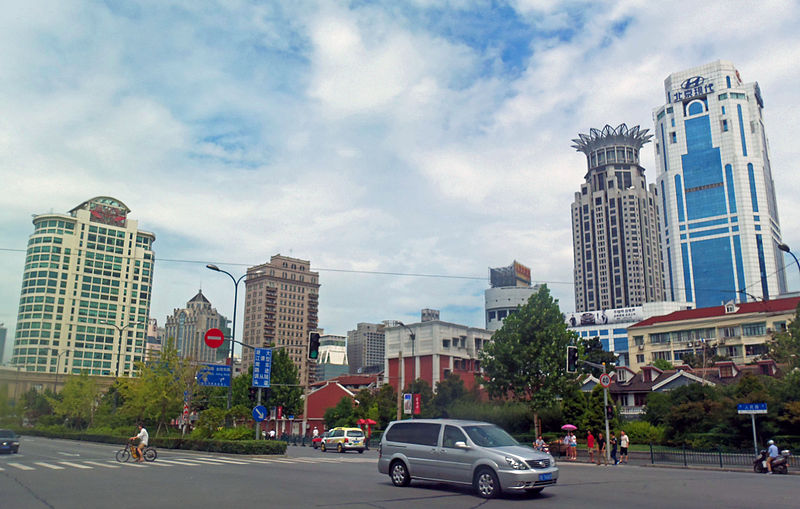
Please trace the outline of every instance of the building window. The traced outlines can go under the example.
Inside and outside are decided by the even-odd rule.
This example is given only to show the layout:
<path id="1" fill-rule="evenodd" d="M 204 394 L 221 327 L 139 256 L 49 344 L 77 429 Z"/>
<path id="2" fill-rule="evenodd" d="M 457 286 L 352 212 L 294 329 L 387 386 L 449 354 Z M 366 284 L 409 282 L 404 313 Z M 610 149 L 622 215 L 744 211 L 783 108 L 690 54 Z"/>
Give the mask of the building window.
<path id="1" fill-rule="evenodd" d="M 727 132 L 729 130 L 728 126 L 728 122 L 727 119 L 723 119 L 722 122 L 722 130 L 723 132 Z"/>
<path id="2" fill-rule="evenodd" d="M 676 132 L 670 132 L 670 139 L 672 144 L 676 144 L 677 142 L 677 137 Z"/>
<path id="3" fill-rule="evenodd" d="M 640 364 L 644 363 L 645 362 L 645 358 L 644 354 L 637 354 L 636 357 L 637 363 Z"/>

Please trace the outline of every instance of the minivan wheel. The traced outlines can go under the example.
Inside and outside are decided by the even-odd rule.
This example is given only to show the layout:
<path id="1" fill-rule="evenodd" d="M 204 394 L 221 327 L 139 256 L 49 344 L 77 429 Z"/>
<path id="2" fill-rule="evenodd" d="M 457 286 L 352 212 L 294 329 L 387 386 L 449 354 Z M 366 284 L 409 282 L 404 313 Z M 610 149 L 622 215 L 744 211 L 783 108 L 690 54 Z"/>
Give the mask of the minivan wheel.
<path id="1" fill-rule="evenodd" d="M 480 497 L 489 499 L 495 497 L 501 492 L 499 481 L 494 471 L 488 468 L 482 468 L 476 472 L 473 483 L 475 489 Z"/>
<path id="2" fill-rule="evenodd" d="M 339 453 L 343 453 L 344 451 L 343 447 L 341 443 L 340 442 L 337 446 L 337 450 Z"/>
<path id="3" fill-rule="evenodd" d="M 324 442 L 322 442 L 320 446 L 321 450 L 322 453 L 326 452 L 326 446 Z"/>
<path id="4" fill-rule="evenodd" d="M 390 476 L 392 481 L 395 486 L 403 487 L 407 486 L 410 482 L 410 477 L 406 468 L 405 464 L 399 460 L 395 460 L 390 466 Z"/>

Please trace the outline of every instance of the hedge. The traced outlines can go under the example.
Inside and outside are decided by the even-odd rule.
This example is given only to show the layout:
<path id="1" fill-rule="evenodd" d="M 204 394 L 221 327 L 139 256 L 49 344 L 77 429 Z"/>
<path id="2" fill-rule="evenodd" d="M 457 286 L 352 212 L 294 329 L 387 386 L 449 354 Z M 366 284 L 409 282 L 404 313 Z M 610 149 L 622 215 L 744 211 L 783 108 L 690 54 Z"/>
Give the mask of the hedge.
<path id="1" fill-rule="evenodd" d="M 215 452 L 235 454 L 251 454 L 272 455 L 285 454 L 287 446 L 286 442 L 274 440 L 208 440 L 177 437 L 151 437 L 148 444 L 159 448 Z M 77 431 L 72 432 L 66 431 L 56 431 L 27 428 L 15 430 L 19 435 L 39 436 L 57 439 L 66 439 L 114 444 L 126 444 L 128 437 L 88 433 Z"/>

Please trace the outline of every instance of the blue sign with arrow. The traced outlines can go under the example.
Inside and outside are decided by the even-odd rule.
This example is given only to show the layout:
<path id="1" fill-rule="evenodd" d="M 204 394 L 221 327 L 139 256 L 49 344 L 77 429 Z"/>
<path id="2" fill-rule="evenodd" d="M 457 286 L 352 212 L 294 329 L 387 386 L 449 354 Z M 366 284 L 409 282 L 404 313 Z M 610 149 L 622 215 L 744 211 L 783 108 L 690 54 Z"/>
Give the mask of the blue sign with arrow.
<path id="1" fill-rule="evenodd" d="M 230 386 L 231 380 L 231 366 L 225 365 L 205 364 L 199 371 L 196 378 L 199 385 L 203 386 L 226 387 Z"/>
<path id="2" fill-rule="evenodd" d="M 265 420 L 267 416 L 267 412 L 266 408 L 262 405 L 257 405 L 259 406 L 254 407 L 252 413 L 254 420 L 258 422 Z"/>

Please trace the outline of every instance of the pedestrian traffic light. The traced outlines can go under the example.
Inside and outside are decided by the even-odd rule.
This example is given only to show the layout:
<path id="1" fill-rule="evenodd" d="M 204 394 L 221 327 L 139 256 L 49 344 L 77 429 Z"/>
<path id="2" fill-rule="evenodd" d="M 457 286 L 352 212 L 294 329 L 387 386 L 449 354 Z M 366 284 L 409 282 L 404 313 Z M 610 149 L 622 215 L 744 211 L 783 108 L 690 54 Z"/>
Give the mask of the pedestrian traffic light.
<path id="1" fill-rule="evenodd" d="M 251 386 L 248 390 L 248 397 L 251 402 L 256 402 L 257 396 L 257 389 Z"/>
<path id="2" fill-rule="evenodd" d="M 606 408 L 606 415 L 608 420 L 613 420 L 614 416 L 614 406 L 612 405 L 607 405 Z"/>
<path id="3" fill-rule="evenodd" d="M 317 360 L 319 356 L 320 338 L 320 334 L 315 332 L 310 332 L 309 336 L 308 359 L 315 361 Z"/>
<path id="4" fill-rule="evenodd" d="M 577 346 L 567 346 L 567 372 L 571 373 L 575 373 L 577 371 L 578 357 L 578 351 Z"/>

